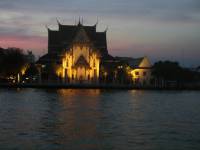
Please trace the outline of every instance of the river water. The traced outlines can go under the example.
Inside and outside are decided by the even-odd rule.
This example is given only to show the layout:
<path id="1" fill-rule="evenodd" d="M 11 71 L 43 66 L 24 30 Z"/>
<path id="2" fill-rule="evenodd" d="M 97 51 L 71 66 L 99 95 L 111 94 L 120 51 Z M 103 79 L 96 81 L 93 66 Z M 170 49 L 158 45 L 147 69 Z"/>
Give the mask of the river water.
<path id="1" fill-rule="evenodd" d="M 5 150 L 9 149 L 22 150 L 60 150 L 64 149 L 75 150 L 200 150 L 200 91 L 153 91 L 131 90 L 89 90 L 61 89 L 57 90 L 39 89 L 0 89 L 0 149 Z"/>

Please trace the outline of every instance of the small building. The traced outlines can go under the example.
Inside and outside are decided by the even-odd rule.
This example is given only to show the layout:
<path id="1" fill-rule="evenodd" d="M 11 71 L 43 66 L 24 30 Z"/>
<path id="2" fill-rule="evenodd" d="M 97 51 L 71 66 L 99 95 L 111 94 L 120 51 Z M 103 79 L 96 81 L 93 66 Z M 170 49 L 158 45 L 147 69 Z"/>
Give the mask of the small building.
<path id="1" fill-rule="evenodd" d="M 151 70 L 152 66 L 148 58 L 146 56 L 144 57 L 138 58 L 122 57 L 115 57 L 119 60 L 123 61 L 127 63 L 127 70 L 129 73 L 131 77 L 131 82 L 132 80 L 133 84 L 140 85 L 149 85 L 151 80 Z"/>
<path id="2" fill-rule="evenodd" d="M 151 68 L 152 66 L 148 58 L 146 57 L 141 57 L 143 58 L 133 59 L 132 62 L 131 60 L 129 64 L 132 70 L 131 71 L 132 78 L 134 83 L 138 84 L 138 83 L 142 85 L 148 85 L 150 84 L 151 76 Z"/>

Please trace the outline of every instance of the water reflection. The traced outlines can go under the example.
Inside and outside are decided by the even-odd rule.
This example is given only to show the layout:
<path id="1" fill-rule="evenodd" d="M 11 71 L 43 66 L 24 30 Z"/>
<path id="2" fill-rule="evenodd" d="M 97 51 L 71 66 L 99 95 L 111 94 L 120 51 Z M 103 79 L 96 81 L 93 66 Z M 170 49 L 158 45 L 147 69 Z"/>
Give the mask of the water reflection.
<path id="1" fill-rule="evenodd" d="M 161 149 L 172 149 L 175 147 L 178 149 L 198 149 L 200 143 L 199 139 L 200 127 L 199 129 L 200 119 L 200 102 L 198 99 L 200 92 L 173 92 L 141 91 L 135 90 L 131 91 L 121 90 L 74 90 L 70 89 L 52 90 L 30 89 L 22 89 L 14 90 L 10 90 L 0 90 L 0 149 L 50 149 L 54 150 L 61 149 L 68 149 L 72 150 L 77 149 L 89 150 L 110 149 L 117 150 L 148 149 L 152 150 Z"/>
<path id="2" fill-rule="evenodd" d="M 64 145 L 73 149 L 77 148 L 88 149 L 98 149 L 99 147 L 99 134 L 97 130 L 97 127 L 100 122 L 101 112 L 98 111 L 99 106 L 99 97 L 100 91 L 98 90 L 58 90 L 59 98 L 59 100 L 62 106 L 63 111 L 59 112 L 58 116 L 62 121 L 63 125 L 59 128 L 59 132 L 63 133 L 64 140 L 59 141 Z"/>
<path id="3" fill-rule="evenodd" d="M 84 89 L 80 90 L 76 89 L 60 89 L 56 91 L 58 92 L 57 93 L 62 97 L 75 96 L 79 96 L 84 95 L 91 96 L 95 97 L 100 95 L 101 90 L 97 89 Z"/>

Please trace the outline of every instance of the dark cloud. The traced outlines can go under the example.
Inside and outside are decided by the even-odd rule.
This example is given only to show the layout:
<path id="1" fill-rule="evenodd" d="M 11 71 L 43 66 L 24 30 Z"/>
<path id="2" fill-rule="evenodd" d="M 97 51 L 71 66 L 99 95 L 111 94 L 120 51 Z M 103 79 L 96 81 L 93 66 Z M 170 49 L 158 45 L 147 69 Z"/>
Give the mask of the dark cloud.
<path id="1" fill-rule="evenodd" d="M 54 1 L 44 0 L 14 0 L 16 1 L 10 0 L 0 0 L 0 8 L 5 9 L 11 9 L 23 12 L 23 11 L 47 13 L 49 12 L 57 14 L 62 14 L 66 13 L 71 12 L 79 14 L 90 14 L 92 13 L 98 15 L 109 15 L 124 16 L 128 16 L 133 18 L 137 18 L 141 17 L 143 18 L 158 19 L 170 21 L 170 17 L 173 22 L 174 19 L 179 20 L 189 20 L 193 19 L 194 20 L 199 18 L 193 16 L 193 13 L 200 13 L 200 4 L 199 0 L 170 0 L 166 1 L 158 0 L 100 0 L 102 1 L 87 0 L 81 1 L 83 0 L 58 0 Z"/>
<path id="2" fill-rule="evenodd" d="M 22 36 L 30 34 L 29 33 L 28 29 L 21 28 L 7 27 L 6 26 L 2 27 L 0 25 L 0 36 Z"/>
<path id="3" fill-rule="evenodd" d="M 95 23 L 97 17 L 104 20 L 103 23 L 112 27 L 111 31 L 108 32 L 109 38 L 113 41 L 112 45 L 117 45 L 116 38 L 119 37 L 123 46 L 119 46 L 119 49 L 124 49 L 123 54 L 132 55 L 130 49 L 135 47 L 131 45 L 134 41 L 137 45 L 137 42 L 142 45 L 134 52 L 141 52 L 142 48 L 143 51 L 150 55 L 160 55 L 167 56 L 167 54 L 172 55 L 173 51 L 168 51 L 168 49 L 174 49 L 179 50 L 185 47 L 194 54 L 200 47 L 198 40 L 200 37 L 198 30 L 200 23 L 200 0 L 0 0 L 0 37 L 7 36 L 13 36 L 27 37 L 41 36 L 43 37 L 47 36 L 45 25 L 52 25 L 49 27 L 57 28 L 56 22 L 56 18 L 58 18 L 65 23 L 74 23 L 75 17 L 81 16 L 86 18 L 85 23 Z M 152 44 L 150 53 L 148 53 L 149 45 L 147 44 Z M 46 48 L 46 43 L 42 43 Z M 126 50 L 124 45 L 128 45 Z M 166 48 L 162 48 L 164 44 Z M 158 47 L 153 45 L 158 44 Z M 136 42 L 132 39 L 138 40 Z M 173 42 L 173 47 L 171 46 Z"/>

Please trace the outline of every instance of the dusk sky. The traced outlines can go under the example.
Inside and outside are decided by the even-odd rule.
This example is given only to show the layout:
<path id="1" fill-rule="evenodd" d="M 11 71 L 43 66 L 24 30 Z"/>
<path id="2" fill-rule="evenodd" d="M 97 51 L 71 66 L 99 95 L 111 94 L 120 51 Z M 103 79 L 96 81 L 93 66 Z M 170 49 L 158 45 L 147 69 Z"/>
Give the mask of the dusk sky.
<path id="1" fill-rule="evenodd" d="M 85 25 L 94 25 L 98 19 L 99 21 L 97 29 L 99 31 L 104 31 L 108 26 L 107 37 L 109 49 L 109 53 L 114 56 L 118 55 L 123 56 L 138 57 L 146 55 L 154 62 L 158 60 L 163 60 L 168 59 L 181 62 L 182 65 L 193 67 L 200 65 L 200 0 L 72 0 L 0 0 L 0 47 L 16 47 L 33 50 L 36 55 L 42 55 L 47 52 L 47 31 L 44 25 L 48 25 L 52 29 L 57 29 L 57 25 L 56 18 L 58 18 L 62 24 L 75 24 L 79 17 L 83 17 L 83 21 Z"/>

